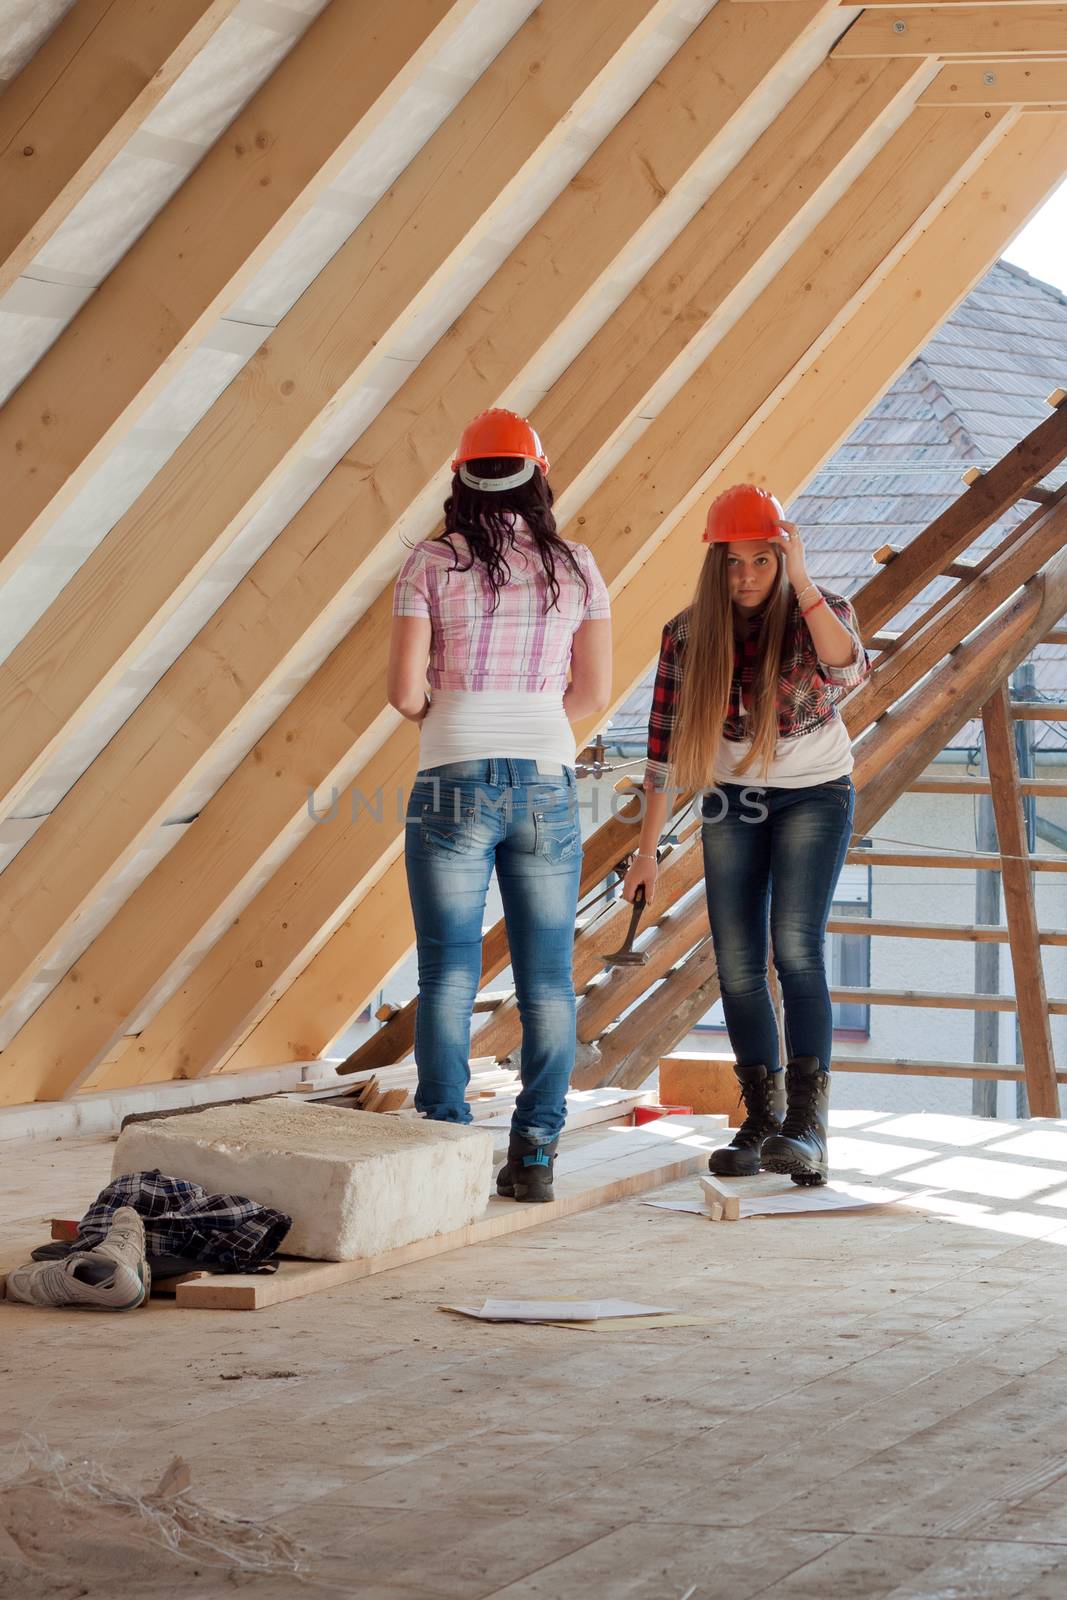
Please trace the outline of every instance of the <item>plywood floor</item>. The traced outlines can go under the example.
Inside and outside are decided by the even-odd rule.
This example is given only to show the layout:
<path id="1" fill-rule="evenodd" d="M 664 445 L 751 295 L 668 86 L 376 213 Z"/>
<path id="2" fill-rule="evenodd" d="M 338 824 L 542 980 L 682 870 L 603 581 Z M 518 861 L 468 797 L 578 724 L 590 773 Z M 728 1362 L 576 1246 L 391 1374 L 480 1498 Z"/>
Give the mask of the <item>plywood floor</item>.
<path id="1" fill-rule="evenodd" d="M 130 1483 L 150 1485 L 179 1452 L 193 1466 L 192 1494 L 215 1507 L 259 1516 L 310 1549 L 307 1591 L 385 1600 L 720 1600 L 972 1600 L 1067 1596 L 1067 1124 L 1014 1125 L 848 1111 L 837 1118 L 835 1170 L 913 1189 L 946 1188 L 949 1217 L 902 1213 L 714 1224 L 628 1202 L 252 1315 L 150 1309 L 120 1318 L 0 1306 L 3 1462 L 11 1464 L 25 1430 L 70 1455 L 101 1460 Z M 243 1578 L 135 1554 L 108 1586 L 88 1529 L 67 1578 L 23 1568 L 0 1544 L 0 1589 L 15 1596 L 216 1596 L 238 1589 L 257 1600 L 305 1593 L 292 1579 Z M 708 1316 L 704 1325 L 625 1334 L 478 1325 L 439 1312 L 440 1302 L 489 1295 L 629 1295 Z M 40 1239 L 47 1214 L 76 1214 L 108 1176 L 109 1146 L 53 1144 L 1 1156 L 2 1245 Z"/>

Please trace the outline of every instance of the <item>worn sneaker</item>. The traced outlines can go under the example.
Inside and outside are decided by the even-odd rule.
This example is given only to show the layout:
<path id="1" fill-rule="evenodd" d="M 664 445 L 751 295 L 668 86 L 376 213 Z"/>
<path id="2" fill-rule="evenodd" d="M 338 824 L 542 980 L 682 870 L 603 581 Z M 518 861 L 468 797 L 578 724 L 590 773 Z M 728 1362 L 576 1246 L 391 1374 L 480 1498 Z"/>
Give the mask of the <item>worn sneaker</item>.
<path id="1" fill-rule="evenodd" d="M 7 1275 L 6 1294 L 9 1300 L 37 1306 L 72 1306 L 123 1311 L 138 1308 L 150 1294 L 151 1277 L 145 1254 L 144 1224 L 137 1212 L 128 1206 L 116 1210 L 110 1229 L 101 1243 L 92 1250 L 74 1251 L 60 1260 L 27 1263 Z"/>

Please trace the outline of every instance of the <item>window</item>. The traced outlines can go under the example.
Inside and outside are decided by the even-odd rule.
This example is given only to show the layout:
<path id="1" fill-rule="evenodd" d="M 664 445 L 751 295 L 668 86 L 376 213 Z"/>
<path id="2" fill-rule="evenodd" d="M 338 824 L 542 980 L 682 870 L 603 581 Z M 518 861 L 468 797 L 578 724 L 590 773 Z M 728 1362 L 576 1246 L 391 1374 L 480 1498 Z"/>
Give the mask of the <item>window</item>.
<path id="1" fill-rule="evenodd" d="M 827 933 L 826 966 L 831 988 L 845 987 L 866 988 L 870 986 L 870 939 L 869 935 Z M 866 866 L 845 864 L 836 889 L 831 915 L 854 919 L 861 916 L 869 918 L 871 913 L 871 869 Z M 867 1004 L 848 1001 L 833 1003 L 833 1029 L 869 1035 L 870 1008 Z"/>

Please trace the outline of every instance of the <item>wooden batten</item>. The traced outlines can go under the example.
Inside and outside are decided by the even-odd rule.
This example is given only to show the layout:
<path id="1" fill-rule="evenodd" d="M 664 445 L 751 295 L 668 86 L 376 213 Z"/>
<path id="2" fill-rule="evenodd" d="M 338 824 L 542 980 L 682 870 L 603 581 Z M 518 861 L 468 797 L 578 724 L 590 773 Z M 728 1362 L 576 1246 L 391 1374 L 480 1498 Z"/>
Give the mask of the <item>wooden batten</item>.
<path id="1" fill-rule="evenodd" d="M 1067 105 L 1067 61 L 1017 60 L 976 64 L 954 62 L 943 67 L 934 81 L 919 98 L 919 104 L 946 106 L 1042 105 Z"/>
<path id="2" fill-rule="evenodd" d="M 991 60 L 1062 53 L 1067 32 L 1067 5 L 1060 3 L 1028 3 L 999 6 L 977 4 L 910 6 L 900 9 L 899 16 L 889 8 L 866 8 L 839 41 L 832 54 L 838 58 L 920 57 L 935 56 L 970 57 Z"/>
<path id="3" fill-rule="evenodd" d="M 0 216 L 0 295 L 6 293 L 177 79 L 238 4 L 238 0 L 173 0 L 167 5 L 145 7 L 140 0 L 84 0 L 69 10 L 0 99 L 0 189 L 5 197 Z"/>
<path id="4" fill-rule="evenodd" d="M 1032 1116 L 1059 1117 L 1060 1109 L 1039 935 L 1031 876 L 1026 861 L 1028 849 L 1016 747 L 1006 684 L 984 704 L 982 713 L 998 842 L 1002 857 L 1002 879 L 1029 1105 Z"/>

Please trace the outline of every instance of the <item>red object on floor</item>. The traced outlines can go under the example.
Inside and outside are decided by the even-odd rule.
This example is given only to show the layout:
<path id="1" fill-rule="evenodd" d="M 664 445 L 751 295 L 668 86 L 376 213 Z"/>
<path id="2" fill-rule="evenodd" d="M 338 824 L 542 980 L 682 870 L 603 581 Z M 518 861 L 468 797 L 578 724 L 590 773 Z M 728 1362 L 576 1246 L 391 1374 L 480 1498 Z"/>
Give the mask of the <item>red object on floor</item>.
<path id="1" fill-rule="evenodd" d="M 667 1116 L 680 1115 L 693 1115 L 692 1107 L 683 1105 L 666 1106 L 660 1105 L 642 1105 L 634 1108 L 634 1125 L 638 1126 Z"/>

